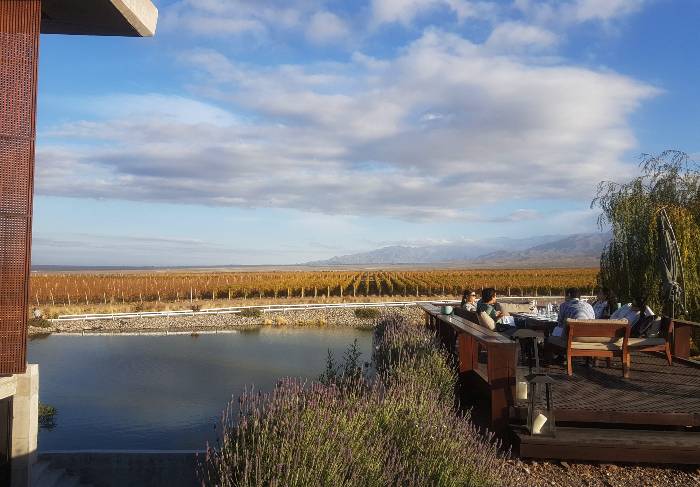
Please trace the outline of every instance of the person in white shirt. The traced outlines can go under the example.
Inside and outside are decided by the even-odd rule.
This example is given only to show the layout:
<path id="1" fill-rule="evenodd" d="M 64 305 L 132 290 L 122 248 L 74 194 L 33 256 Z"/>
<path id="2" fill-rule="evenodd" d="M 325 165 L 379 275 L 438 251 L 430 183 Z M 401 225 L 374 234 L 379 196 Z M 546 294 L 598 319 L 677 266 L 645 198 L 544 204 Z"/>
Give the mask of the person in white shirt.
<path id="1" fill-rule="evenodd" d="M 592 305 L 593 307 L 596 319 L 608 319 L 615 310 L 616 304 L 616 297 L 608 287 L 600 287 L 598 291 L 596 299 Z"/>
<path id="2" fill-rule="evenodd" d="M 477 296 L 474 291 L 466 290 L 463 295 L 461 305 L 461 307 L 469 311 L 476 311 L 477 307 Z"/>

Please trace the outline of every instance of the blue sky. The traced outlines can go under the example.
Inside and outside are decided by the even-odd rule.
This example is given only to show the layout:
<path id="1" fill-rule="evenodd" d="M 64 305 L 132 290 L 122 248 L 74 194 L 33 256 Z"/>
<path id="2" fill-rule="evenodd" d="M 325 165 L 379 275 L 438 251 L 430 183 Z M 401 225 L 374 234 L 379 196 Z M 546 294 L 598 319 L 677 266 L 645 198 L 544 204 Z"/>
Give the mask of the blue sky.
<path id="1" fill-rule="evenodd" d="M 693 0 L 531 0 L 487 1 L 453 0 L 372 0 L 351 2 L 327 0 L 160 0 L 158 34 L 152 39 L 42 36 L 33 260 L 34 264 L 145 265 L 291 264 L 395 244 L 416 245 L 478 239 L 596 231 L 596 212 L 588 208 L 600 179 L 624 180 L 635 174 L 638 154 L 674 148 L 698 155 L 697 129 L 700 125 L 700 66 L 698 62 L 700 3 Z"/>

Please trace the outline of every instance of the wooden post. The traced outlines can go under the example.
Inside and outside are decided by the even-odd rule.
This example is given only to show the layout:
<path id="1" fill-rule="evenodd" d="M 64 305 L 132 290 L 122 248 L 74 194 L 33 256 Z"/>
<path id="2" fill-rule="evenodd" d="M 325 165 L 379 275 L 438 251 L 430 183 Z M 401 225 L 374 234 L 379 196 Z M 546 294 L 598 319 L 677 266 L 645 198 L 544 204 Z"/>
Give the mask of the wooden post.
<path id="1" fill-rule="evenodd" d="M 503 436 L 508 427 L 509 415 L 509 408 L 514 402 L 514 393 L 516 369 L 515 365 L 516 353 L 516 345 L 514 341 L 512 344 L 490 344 L 488 348 L 488 375 L 491 392 L 491 428 L 498 436 Z"/>
<path id="2" fill-rule="evenodd" d="M 459 362 L 459 372 L 464 373 L 469 372 L 475 369 L 475 363 L 478 356 L 475 349 L 477 344 L 471 335 L 464 333 L 459 333 L 457 337 L 457 342 Z"/>

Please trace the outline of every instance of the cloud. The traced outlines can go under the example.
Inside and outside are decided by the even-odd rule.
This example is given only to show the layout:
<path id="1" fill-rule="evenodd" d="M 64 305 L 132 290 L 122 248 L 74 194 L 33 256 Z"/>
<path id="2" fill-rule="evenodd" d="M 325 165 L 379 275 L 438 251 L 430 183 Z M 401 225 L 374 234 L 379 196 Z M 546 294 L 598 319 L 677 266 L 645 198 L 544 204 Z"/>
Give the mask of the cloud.
<path id="1" fill-rule="evenodd" d="M 298 0 L 269 0 L 262 2 L 255 0 L 181 0 L 164 8 L 160 27 L 167 32 L 185 31 L 195 35 L 210 36 L 225 36 L 246 34 L 261 35 L 273 30 L 293 29 L 302 25 L 303 17 L 316 10 L 319 2 Z"/>
<path id="2" fill-rule="evenodd" d="M 306 33 L 307 38 L 313 43 L 320 44 L 334 43 L 346 39 L 349 35 L 349 28 L 343 20 L 335 14 L 325 11 L 316 13 L 311 17 Z"/>
<path id="3" fill-rule="evenodd" d="M 196 74 L 191 83 L 194 100 L 162 95 L 116 95 L 94 104 L 95 118 L 56 127 L 40 139 L 37 169 L 37 189 L 40 194 L 252 208 L 288 208 L 327 214 L 372 215 L 417 220 L 440 218 L 470 220 L 469 209 L 488 202 L 542 199 L 590 199 L 599 180 L 628 175 L 634 167 L 620 162 L 636 142 L 627 119 L 643 101 L 659 93 L 656 88 L 614 73 L 570 66 L 543 64 L 495 53 L 487 46 L 475 44 L 456 35 L 430 29 L 393 58 L 375 59 L 359 53 L 346 62 L 269 66 L 242 65 L 215 51 L 197 50 L 184 55 L 183 60 Z M 513 218 L 532 217 L 528 210 L 523 210 Z"/>
<path id="4" fill-rule="evenodd" d="M 605 22 L 638 12 L 646 4 L 650 3 L 650 0 L 515 0 L 514 4 L 516 8 L 531 19 L 539 23 L 562 24 L 569 24 L 593 21 L 601 21 Z"/>
<path id="5" fill-rule="evenodd" d="M 503 22 L 495 27 L 486 42 L 485 46 L 496 51 L 507 52 L 515 52 L 526 51 L 532 49 L 549 49 L 554 47 L 558 44 L 558 39 L 557 35 L 550 31 L 536 26 L 524 24 L 520 22 Z"/>
<path id="6" fill-rule="evenodd" d="M 454 13 L 460 21 L 474 17 L 485 17 L 491 15 L 497 8 L 497 4 L 493 2 L 475 2 L 468 0 L 371 0 L 371 8 L 374 24 L 378 25 L 386 23 L 399 23 L 405 25 L 410 25 L 414 19 L 429 12 L 442 9 Z"/>

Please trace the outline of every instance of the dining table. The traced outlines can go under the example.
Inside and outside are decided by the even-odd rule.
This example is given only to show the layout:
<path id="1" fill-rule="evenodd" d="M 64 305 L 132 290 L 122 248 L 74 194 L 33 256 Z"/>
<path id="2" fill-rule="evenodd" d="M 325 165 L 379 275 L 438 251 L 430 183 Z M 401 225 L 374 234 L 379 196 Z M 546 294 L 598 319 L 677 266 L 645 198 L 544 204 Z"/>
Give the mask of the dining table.
<path id="1" fill-rule="evenodd" d="M 535 313 L 518 312 L 511 315 L 515 318 L 515 323 L 518 328 L 524 328 L 542 332 L 545 338 L 550 336 L 551 333 L 558 324 L 556 313 L 549 313 L 545 312 Z"/>

